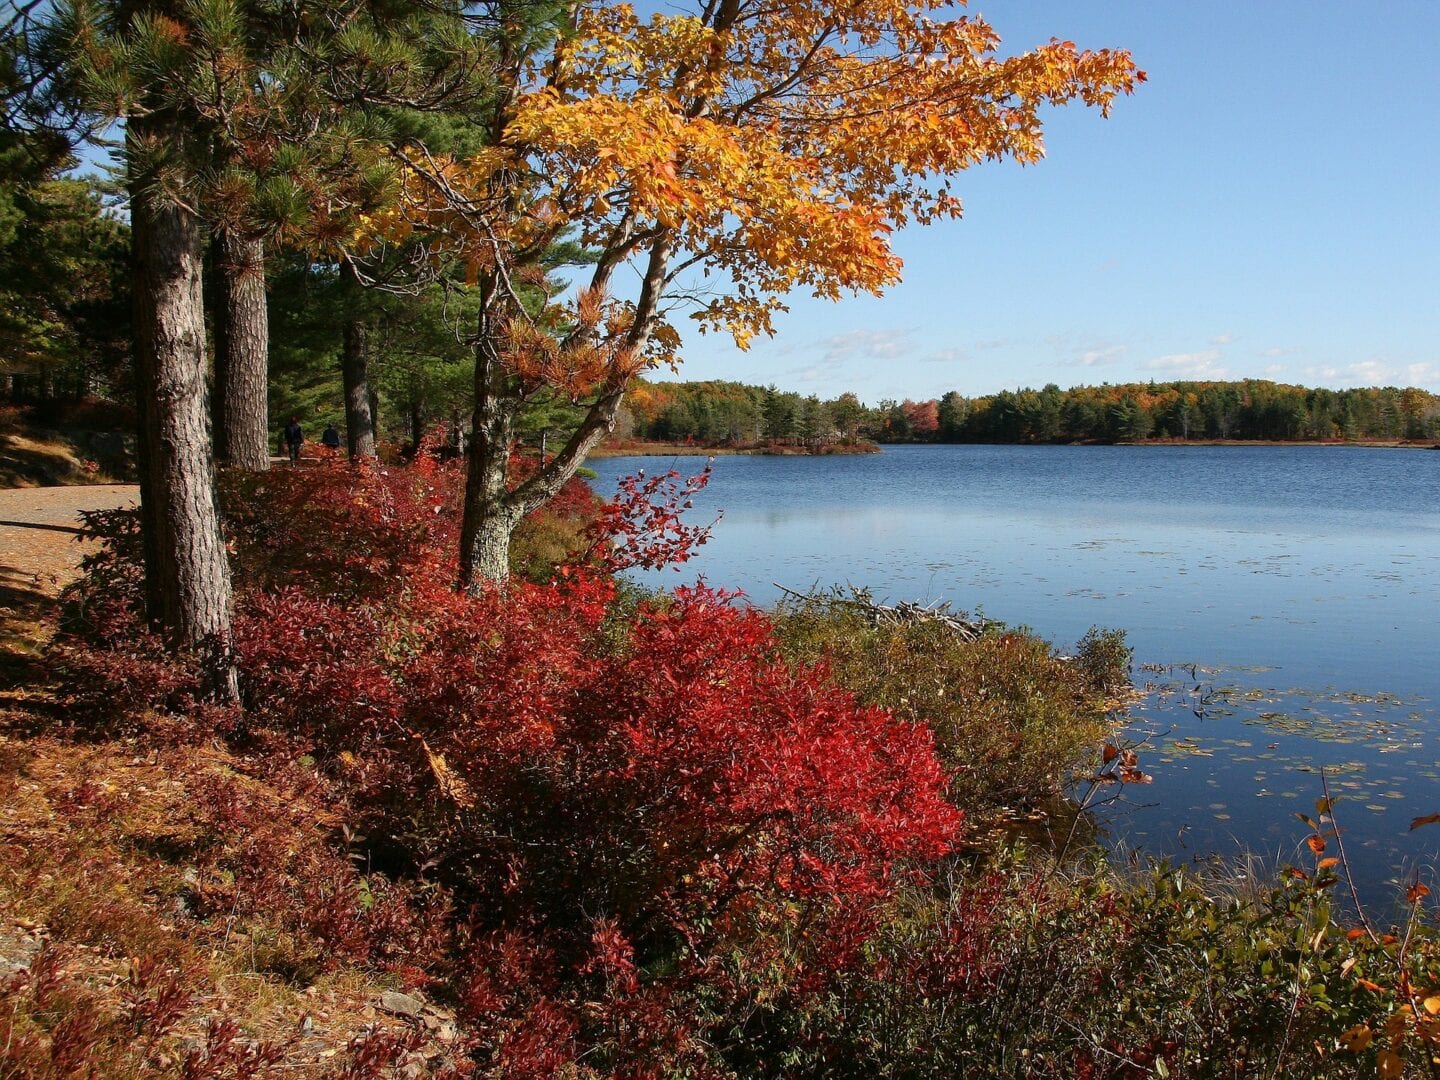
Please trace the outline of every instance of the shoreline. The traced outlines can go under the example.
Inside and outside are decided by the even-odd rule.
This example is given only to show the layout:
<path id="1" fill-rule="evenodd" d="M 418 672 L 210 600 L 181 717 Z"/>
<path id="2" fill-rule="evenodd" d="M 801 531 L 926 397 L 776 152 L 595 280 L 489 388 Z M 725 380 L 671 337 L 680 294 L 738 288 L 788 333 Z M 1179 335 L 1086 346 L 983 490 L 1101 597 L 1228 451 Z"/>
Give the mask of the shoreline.
<path id="1" fill-rule="evenodd" d="M 803 457 L 850 456 L 880 453 L 883 447 L 876 443 L 828 444 L 819 449 L 791 446 L 759 446 L 745 447 L 678 444 L 644 441 L 631 446 L 617 446 L 602 444 L 587 455 L 587 460 L 620 457 L 729 456 L 780 456 Z"/>
<path id="2" fill-rule="evenodd" d="M 990 445 L 1065 445 L 1159 447 L 1210 446 L 1242 447 L 1251 446 L 1295 447 L 1342 447 L 1427 450 L 1440 449 L 1440 443 L 1424 440 L 1420 441 L 1399 439 L 1393 440 L 1252 440 L 1230 439 L 1147 439 L 1121 442 L 1085 442 L 1042 444 L 985 444 Z"/>
<path id="3" fill-rule="evenodd" d="M 817 451 L 796 447 L 746 447 L 683 445 L 647 442 L 628 447 L 599 446 L 587 456 L 587 460 L 623 457 L 732 456 L 782 456 L 803 457 L 848 456 L 879 453 L 892 446 L 938 447 L 949 446 L 1098 447 L 1106 446 L 1141 448 L 1176 447 L 1335 447 L 1402 450 L 1440 450 L 1440 443 L 1409 440 L 1315 440 L 1148 439 L 1122 442 L 1083 441 L 1044 443 L 1008 442 L 899 442 L 835 445 Z"/>

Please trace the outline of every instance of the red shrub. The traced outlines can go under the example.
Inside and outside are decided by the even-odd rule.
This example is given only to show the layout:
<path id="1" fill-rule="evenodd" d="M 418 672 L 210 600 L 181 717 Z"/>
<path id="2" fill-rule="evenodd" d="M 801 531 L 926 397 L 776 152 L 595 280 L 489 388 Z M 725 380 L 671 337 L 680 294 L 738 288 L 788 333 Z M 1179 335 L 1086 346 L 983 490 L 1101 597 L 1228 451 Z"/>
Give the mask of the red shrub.
<path id="1" fill-rule="evenodd" d="M 412 581 L 453 580 L 463 473 L 460 463 L 439 461 L 422 453 L 411 466 L 386 467 L 367 460 L 350 463 L 337 458 L 306 469 L 278 469 L 263 473 L 228 473 L 223 476 L 222 500 L 234 541 L 237 593 L 293 585 L 313 594 L 351 601 L 386 599 Z"/>
<path id="2" fill-rule="evenodd" d="M 693 497 L 707 487 L 713 468 L 708 462 L 699 474 L 687 477 L 673 470 L 647 478 L 643 470 L 620 480 L 615 498 L 602 505 L 591 531 L 592 543 L 589 555 L 602 569 L 612 573 L 634 567 L 656 569 L 669 565 L 677 568 L 691 557 L 695 548 L 708 542 L 711 526 L 693 527 L 683 520 L 683 514 L 693 507 Z"/>
<path id="3" fill-rule="evenodd" d="M 550 1075 L 569 1064 L 615 1076 L 708 1075 L 712 1051 L 704 1013 L 757 994 L 810 995 L 854 960 L 885 901 L 950 848 L 960 825 L 927 729 L 858 703 L 818 671 L 781 660 L 767 616 L 703 586 L 628 608 L 608 570 L 684 558 L 705 537 L 679 517 L 708 477 L 635 479 L 595 525 L 586 565 L 571 565 L 542 585 L 519 579 L 472 597 L 452 591 L 459 470 L 421 455 L 413 468 L 342 466 L 275 472 L 229 493 L 239 569 L 234 647 L 251 726 L 302 743 L 329 775 L 344 782 L 369 854 L 391 875 L 425 873 L 469 911 L 455 989 L 477 1034 L 474 1054 L 509 1076 Z M 398 884 L 360 904 L 340 854 L 266 857 L 271 831 L 238 789 L 215 789 L 196 813 L 250 839 L 216 857 L 242 895 L 282 915 L 289 963 L 320 965 L 319 947 L 394 964 L 389 937 L 413 948 L 436 933 L 406 920 L 423 907 Z"/>
<path id="4" fill-rule="evenodd" d="M 433 816 L 430 855 L 452 864 L 491 905 L 531 915 L 560 904 L 571 926 L 583 911 L 617 917 L 630 935 L 716 916 L 742 896 L 871 897 L 886 891 L 896 861 L 932 858 L 947 848 L 956 824 L 926 730 L 857 704 L 812 670 L 792 668 L 776 659 L 767 618 L 706 589 L 679 590 L 670 604 L 642 607 L 618 647 L 602 630 L 614 591 L 608 581 L 580 574 L 545 587 L 518 583 L 480 597 L 416 597 L 388 630 L 363 609 L 344 609 L 292 595 L 258 603 L 236 639 L 248 691 L 272 719 L 377 767 L 386 804 L 417 804 Z"/>

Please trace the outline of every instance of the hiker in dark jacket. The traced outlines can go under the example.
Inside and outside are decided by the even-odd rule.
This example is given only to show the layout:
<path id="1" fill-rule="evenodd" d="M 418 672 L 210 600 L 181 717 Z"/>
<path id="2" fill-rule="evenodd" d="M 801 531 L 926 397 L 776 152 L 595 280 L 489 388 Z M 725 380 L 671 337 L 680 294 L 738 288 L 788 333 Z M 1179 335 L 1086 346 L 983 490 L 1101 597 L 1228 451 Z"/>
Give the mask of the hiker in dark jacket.
<path id="1" fill-rule="evenodd" d="M 338 450 L 341 444 L 339 434 L 333 423 L 327 425 L 322 434 L 321 443 L 326 447 L 332 450 Z"/>
<path id="2" fill-rule="evenodd" d="M 298 464 L 300 456 L 300 449 L 304 439 L 304 434 L 296 417 L 292 416 L 284 431 L 284 438 L 288 451 L 289 459 L 292 464 Z"/>

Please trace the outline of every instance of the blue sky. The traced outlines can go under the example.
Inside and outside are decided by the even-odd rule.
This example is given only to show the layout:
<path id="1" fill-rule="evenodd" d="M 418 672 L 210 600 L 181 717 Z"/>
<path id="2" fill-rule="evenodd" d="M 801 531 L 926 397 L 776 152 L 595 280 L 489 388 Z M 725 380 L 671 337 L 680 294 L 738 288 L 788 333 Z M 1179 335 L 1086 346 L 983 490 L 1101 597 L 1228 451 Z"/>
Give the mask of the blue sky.
<path id="1" fill-rule="evenodd" d="M 965 220 L 898 234 L 906 281 L 881 299 L 862 297 L 833 304 L 795 295 L 774 336 L 740 354 L 728 340 L 687 333 L 682 379 L 730 378 L 829 396 L 853 389 L 865 400 L 935 397 L 951 388 L 969 396 L 1014 387 L 1179 378 L 1263 378 L 1330 387 L 1393 384 L 1440 388 L 1440 1 L 1385 0 L 1369 5 L 1262 0 L 1185 3 L 1144 0 L 975 0 L 970 9 L 990 20 L 1012 50 L 1060 37 L 1086 47 L 1128 47 L 1150 78 L 1107 119 L 1078 105 L 1048 114 L 1047 160 L 1033 168 L 991 164 L 967 172 L 956 185 L 966 204 Z"/>

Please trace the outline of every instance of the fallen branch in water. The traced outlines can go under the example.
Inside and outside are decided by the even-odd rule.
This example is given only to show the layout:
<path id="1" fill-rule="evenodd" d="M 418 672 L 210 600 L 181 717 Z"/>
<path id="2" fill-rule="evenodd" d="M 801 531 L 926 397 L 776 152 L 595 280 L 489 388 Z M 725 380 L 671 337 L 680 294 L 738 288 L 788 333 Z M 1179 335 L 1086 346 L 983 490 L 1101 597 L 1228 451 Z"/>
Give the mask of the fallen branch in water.
<path id="1" fill-rule="evenodd" d="M 984 619 L 972 620 L 963 613 L 952 612 L 948 601 L 936 602 L 928 605 L 917 602 L 902 601 L 892 605 L 882 604 L 874 600 L 867 590 L 852 587 L 849 595 L 841 595 L 838 591 L 822 594 L 800 592 L 777 583 L 771 583 L 785 594 L 804 603 L 831 606 L 843 606 L 857 610 L 875 625 L 894 625 L 939 624 L 951 630 L 964 641 L 975 641 L 988 629 L 1000 627 L 1002 623 Z"/>

